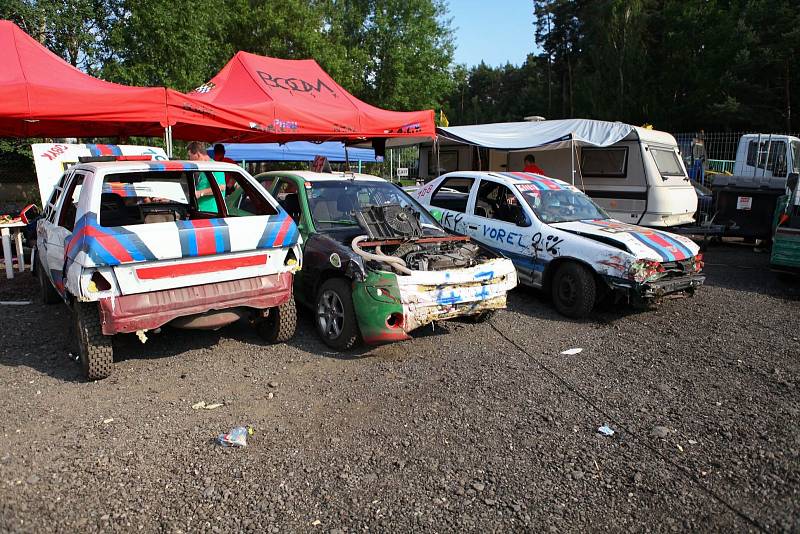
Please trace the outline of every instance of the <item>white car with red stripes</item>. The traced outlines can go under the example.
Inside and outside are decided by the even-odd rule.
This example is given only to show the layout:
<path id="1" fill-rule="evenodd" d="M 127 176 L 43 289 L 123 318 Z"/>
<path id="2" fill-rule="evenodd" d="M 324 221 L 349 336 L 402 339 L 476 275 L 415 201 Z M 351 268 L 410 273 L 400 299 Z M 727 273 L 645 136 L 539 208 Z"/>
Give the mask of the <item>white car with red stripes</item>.
<path id="1" fill-rule="evenodd" d="M 122 156 L 113 161 L 79 163 L 67 170 L 52 190 L 37 228 L 36 267 L 45 303 L 64 301 L 73 308 L 81 362 L 88 379 L 105 378 L 113 368 L 112 336 L 119 333 L 135 333 L 145 342 L 147 331 L 157 331 L 165 325 L 187 328 L 216 329 L 242 318 L 252 320 L 262 335 L 270 341 L 285 341 L 294 334 L 296 317 L 292 292 L 293 273 L 301 266 L 300 234 L 293 220 L 257 181 L 236 165 L 211 161 L 152 161 L 146 156 Z M 236 207 L 226 205 L 226 194 L 238 188 Z"/>
<path id="2" fill-rule="evenodd" d="M 504 254 L 515 263 L 521 283 L 551 291 L 555 307 L 564 315 L 577 318 L 588 315 L 598 300 L 608 298 L 645 304 L 675 293 L 691 294 L 704 282 L 702 253 L 694 242 L 682 236 L 620 222 L 612 219 L 586 195 L 566 182 L 537 174 L 520 172 L 479 172 L 459 171 L 442 175 L 412 193 L 448 230 L 468 236 Z"/>

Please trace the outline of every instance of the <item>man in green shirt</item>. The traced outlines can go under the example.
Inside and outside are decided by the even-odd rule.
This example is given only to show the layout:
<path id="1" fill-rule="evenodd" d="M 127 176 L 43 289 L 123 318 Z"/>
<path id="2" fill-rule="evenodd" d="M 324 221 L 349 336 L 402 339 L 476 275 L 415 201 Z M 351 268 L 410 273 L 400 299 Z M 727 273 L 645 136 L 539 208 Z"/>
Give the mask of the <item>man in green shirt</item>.
<path id="1" fill-rule="evenodd" d="M 212 176 L 222 194 L 224 195 L 226 184 L 224 172 L 201 172 L 196 183 L 196 194 L 198 205 L 198 210 L 203 212 L 218 213 L 220 212 L 210 181 L 209 174 Z M 210 161 L 205 143 L 195 141 L 187 144 L 188 159 L 192 161 Z"/>

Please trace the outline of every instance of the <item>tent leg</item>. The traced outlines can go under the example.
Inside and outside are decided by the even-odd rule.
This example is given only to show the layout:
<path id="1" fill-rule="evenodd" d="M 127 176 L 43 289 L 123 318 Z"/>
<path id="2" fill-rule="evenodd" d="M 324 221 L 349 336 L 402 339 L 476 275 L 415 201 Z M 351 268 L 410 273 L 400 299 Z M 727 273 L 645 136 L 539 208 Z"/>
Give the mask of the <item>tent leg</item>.
<path id="1" fill-rule="evenodd" d="M 571 140 L 571 174 L 572 184 L 574 187 L 575 183 L 575 152 L 574 137 L 572 137 Z"/>
<path id="2" fill-rule="evenodd" d="M 165 151 L 168 158 L 172 158 L 173 154 L 172 137 L 172 129 L 170 125 L 165 128 Z"/>

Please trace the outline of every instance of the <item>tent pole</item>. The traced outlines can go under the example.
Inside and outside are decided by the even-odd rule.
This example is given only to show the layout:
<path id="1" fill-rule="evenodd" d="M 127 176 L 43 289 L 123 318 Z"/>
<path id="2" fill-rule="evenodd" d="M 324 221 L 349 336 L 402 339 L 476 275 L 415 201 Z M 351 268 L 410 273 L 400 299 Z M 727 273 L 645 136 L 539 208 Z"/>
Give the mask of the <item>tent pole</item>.
<path id="1" fill-rule="evenodd" d="M 574 187 L 575 183 L 575 151 L 574 136 L 571 135 L 571 172 L 572 184 Z"/>
<path id="2" fill-rule="evenodd" d="M 393 181 L 393 152 L 391 148 L 389 149 L 390 157 L 390 181 Z"/>
<path id="3" fill-rule="evenodd" d="M 348 151 L 346 143 L 344 146 L 345 158 L 345 172 L 351 172 Z"/>

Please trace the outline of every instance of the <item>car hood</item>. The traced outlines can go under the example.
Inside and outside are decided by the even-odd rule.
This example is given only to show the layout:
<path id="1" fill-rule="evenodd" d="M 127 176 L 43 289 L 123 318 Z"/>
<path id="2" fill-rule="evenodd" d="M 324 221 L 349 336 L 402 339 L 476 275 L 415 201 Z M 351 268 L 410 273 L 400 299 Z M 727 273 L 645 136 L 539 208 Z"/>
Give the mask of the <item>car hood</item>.
<path id="1" fill-rule="evenodd" d="M 688 238 L 667 232 L 625 223 L 611 219 L 598 219 L 592 220 L 575 221 L 549 224 L 552 227 L 575 234 L 620 248 L 624 248 L 638 258 L 649 259 L 661 262 L 679 261 L 690 258 L 698 253 L 699 247 Z"/>

